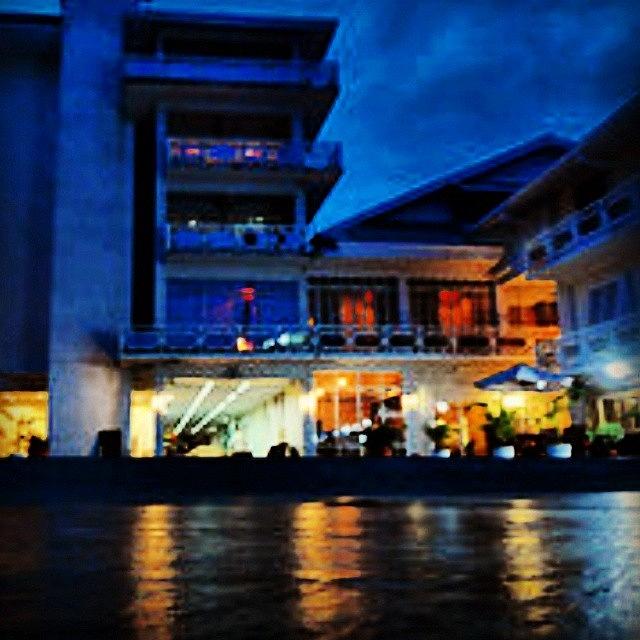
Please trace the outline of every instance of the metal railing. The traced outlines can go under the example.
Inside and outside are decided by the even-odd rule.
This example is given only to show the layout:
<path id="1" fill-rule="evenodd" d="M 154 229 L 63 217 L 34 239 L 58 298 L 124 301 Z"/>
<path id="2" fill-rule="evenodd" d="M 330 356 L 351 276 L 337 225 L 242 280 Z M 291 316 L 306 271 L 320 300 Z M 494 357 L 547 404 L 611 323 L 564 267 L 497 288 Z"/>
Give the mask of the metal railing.
<path id="1" fill-rule="evenodd" d="M 304 231 L 294 225 L 280 225 L 259 223 L 231 224 L 199 223 L 183 224 L 171 223 L 166 226 L 165 249 L 167 253 L 186 254 L 205 254 L 223 252 L 298 253 L 305 249 Z"/>
<path id="2" fill-rule="evenodd" d="M 497 327 L 488 325 L 471 327 L 447 335 L 438 327 L 427 327 L 415 325 L 379 325 L 365 326 L 343 325 L 260 325 L 221 324 L 202 326 L 187 326 L 142 327 L 124 330 L 121 335 L 120 350 L 123 357 L 134 356 L 172 354 L 203 355 L 226 354 L 282 354 L 303 353 L 319 355 L 323 353 L 353 353 L 386 354 L 400 353 L 408 355 L 428 354 L 455 355 L 511 355 L 533 353 L 533 343 L 523 338 L 507 338 L 499 336 Z"/>
<path id="3" fill-rule="evenodd" d="M 282 141 L 265 140 L 171 137 L 167 141 L 167 159 L 169 169 L 176 171 L 194 169 L 232 168 L 255 169 L 304 169 L 320 171 L 330 169 L 339 169 L 342 165 L 342 149 L 339 142 L 320 141 L 304 147 Z"/>
<path id="4" fill-rule="evenodd" d="M 640 216 L 640 176 L 636 175 L 618 186 L 605 196 L 582 209 L 574 212 L 548 230 L 535 237 L 527 246 L 526 257 L 527 269 L 535 272 L 550 266 L 604 240 L 612 233 L 624 227 L 634 215 Z"/>
<path id="5" fill-rule="evenodd" d="M 565 332 L 559 340 L 559 350 L 561 363 L 566 368 L 576 368 L 581 366 L 590 365 L 602 358 L 609 358 L 613 355 L 617 357 L 630 353 L 640 353 L 640 315 L 634 313 L 612 320 L 586 326 L 574 331 Z"/>

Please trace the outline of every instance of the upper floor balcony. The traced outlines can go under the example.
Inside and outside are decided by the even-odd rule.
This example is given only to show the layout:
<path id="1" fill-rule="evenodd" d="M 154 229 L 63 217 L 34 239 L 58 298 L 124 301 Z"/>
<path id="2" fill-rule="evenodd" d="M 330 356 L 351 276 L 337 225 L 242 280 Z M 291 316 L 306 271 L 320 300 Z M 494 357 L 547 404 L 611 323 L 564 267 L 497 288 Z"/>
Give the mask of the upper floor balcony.
<path id="1" fill-rule="evenodd" d="M 304 230 L 294 225 L 279 225 L 258 223 L 236 224 L 201 223 L 192 221 L 185 224 L 174 223 L 166 225 L 165 248 L 168 255 L 203 255 L 232 252 L 253 252 L 266 254 L 299 253 L 305 250 Z"/>
<path id="2" fill-rule="evenodd" d="M 338 85 L 338 66 L 335 61 L 325 60 L 281 60 L 183 56 L 149 55 L 129 54 L 125 56 L 123 70 L 125 80 L 130 83 L 156 84 L 196 84 L 253 85 L 294 86 L 298 85 L 321 88 Z"/>
<path id="3" fill-rule="evenodd" d="M 619 318 L 586 326 L 574 331 L 565 332 L 559 340 L 560 348 L 560 361 L 564 369 L 571 372 L 579 372 L 599 367 L 607 362 L 614 361 L 626 356 L 640 354 L 640 314 L 628 314 Z"/>
<path id="4" fill-rule="evenodd" d="M 526 266 L 529 273 L 534 276 L 548 276 L 550 271 L 579 257 L 587 250 L 598 248 L 618 236 L 624 236 L 626 230 L 640 222 L 640 175 L 635 177 L 619 185 L 603 198 L 594 202 L 585 208 L 574 212 L 547 230 L 539 234 L 528 243 L 526 250 Z"/>
<path id="5" fill-rule="evenodd" d="M 184 175 L 206 179 L 212 171 L 231 170 L 249 170 L 255 172 L 287 171 L 293 173 L 326 172 L 342 172 L 342 149 L 340 143 L 323 141 L 304 146 L 273 140 L 224 139 L 171 137 L 167 141 L 167 161 L 169 178 L 179 178 Z"/>
<path id="6" fill-rule="evenodd" d="M 340 325 L 243 325 L 230 323 L 222 325 L 147 327 L 128 329 L 122 332 L 120 342 L 120 355 L 122 360 L 159 360 L 178 357 L 199 358 L 243 357 L 292 358 L 308 359 L 363 356 L 382 359 L 425 359 L 459 357 L 526 356 L 534 354 L 534 346 L 522 338 L 508 338 L 500 336 L 496 326 L 480 326 L 469 328 L 463 333 L 444 335 L 439 327 L 428 327 L 413 325 L 372 325 L 368 326 Z"/>

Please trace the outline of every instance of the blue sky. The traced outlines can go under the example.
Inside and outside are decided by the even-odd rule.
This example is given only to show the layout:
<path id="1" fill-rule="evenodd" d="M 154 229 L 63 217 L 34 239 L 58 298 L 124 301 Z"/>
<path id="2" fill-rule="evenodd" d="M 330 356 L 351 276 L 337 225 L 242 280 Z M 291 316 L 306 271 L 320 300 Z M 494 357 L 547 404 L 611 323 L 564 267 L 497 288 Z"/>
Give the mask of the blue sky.
<path id="1" fill-rule="evenodd" d="M 597 123 L 640 86 L 640 0 L 347 0 L 166 0 L 156 0 L 152 4 L 160 8 L 239 13 L 336 16 L 341 24 L 330 54 L 341 63 L 341 95 L 322 133 L 323 138 L 343 141 L 346 173 L 318 216 L 322 227 L 437 176 L 547 130 L 576 138 Z M 0 0 L 0 7 L 55 9 L 58 3 L 47 0 Z"/>

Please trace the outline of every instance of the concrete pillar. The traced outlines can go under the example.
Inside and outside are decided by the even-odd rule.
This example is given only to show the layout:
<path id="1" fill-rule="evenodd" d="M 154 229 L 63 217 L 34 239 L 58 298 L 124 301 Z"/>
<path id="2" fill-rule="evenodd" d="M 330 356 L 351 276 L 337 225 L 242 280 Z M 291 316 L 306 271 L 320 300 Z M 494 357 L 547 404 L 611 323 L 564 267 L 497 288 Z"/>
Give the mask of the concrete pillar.
<path id="1" fill-rule="evenodd" d="M 60 79 L 60 100 L 57 157 L 57 184 L 53 226 L 52 291 L 50 321 L 50 435 L 52 455 L 91 455 L 97 451 L 97 432 L 102 429 L 123 428 L 128 420 L 128 380 L 116 363 L 119 331 L 129 319 L 132 219 L 132 148 L 131 129 L 123 119 L 121 105 L 122 13 L 130 8 L 130 0 L 68 0 L 65 4 Z"/>
<path id="2" fill-rule="evenodd" d="M 301 392 L 306 396 L 302 405 L 302 422 L 303 444 L 303 451 L 305 456 L 315 456 L 318 441 L 317 436 L 315 422 L 315 402 L 311 395 L 313 391 L 313 379 L 312 375 L 300 380 L 300 384 Z"/>
<path id="3" fill-rule="evenodd" d="M 156 168 L 156 227 L 158 240 L 155 244 L 155 294 L 154 299 L 155 303 L 154 324 L 158 326 L 166 325 L 166 264 L 164 250 L 160 238 L 165 238 L 165 231 L 167 222 L 166 201 L 166 165 L 167 151 L 166 114 L 163 109 L 158 109 L 156 120 L 156 155 L 157 159 Z"/>

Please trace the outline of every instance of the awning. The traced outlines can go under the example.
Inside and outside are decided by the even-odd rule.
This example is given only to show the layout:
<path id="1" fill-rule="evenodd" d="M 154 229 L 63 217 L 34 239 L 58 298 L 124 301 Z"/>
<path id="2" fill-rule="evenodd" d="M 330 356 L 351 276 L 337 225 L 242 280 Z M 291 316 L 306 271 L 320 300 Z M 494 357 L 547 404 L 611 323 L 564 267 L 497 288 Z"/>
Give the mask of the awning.
<path id="1" fill-rule="evenodd" d="M 487 377 L 473 383 L 477 388 L 498 391 L 537 391 L 541 392 L 557 390 L 570 387 L 573 381 L 572 377 L 562 374 L 553 373 L 525 364 L 519 364 L 510 368 Z"/>

